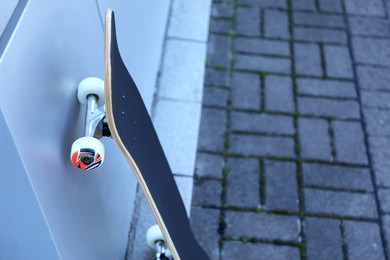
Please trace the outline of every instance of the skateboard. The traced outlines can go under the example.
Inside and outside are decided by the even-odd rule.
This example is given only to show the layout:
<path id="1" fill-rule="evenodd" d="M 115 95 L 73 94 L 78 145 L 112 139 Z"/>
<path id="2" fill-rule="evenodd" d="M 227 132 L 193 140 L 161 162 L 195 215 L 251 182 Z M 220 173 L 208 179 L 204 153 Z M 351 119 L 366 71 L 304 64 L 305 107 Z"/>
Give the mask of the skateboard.
<path id="1" fill-rule="evenodd" d="M 86 171 L 98 168 L 103 164 L 105 156 L 104 145 L 97 139 L 103 136 L 111 136 L 117 144 L 133 170 L 151 208 L 158 225 L 152 226 L 147 233 L 147 243 L 156 250 L 156 259 L 209 259 L 204 250 L 200 247 L 191 230 L 186 211 L 168 163 L 144 103 L 136 86 L 121 57 L 117 44 L 114 13 L 110 8 L 106 13 L 104 44 L 104 66 L 105 76 L 104 81 L 97 78 L 88 78 L 79 83 L 78 96 L 79 101 L 86 106 L 86 121 L 84 135 L 73 143 L 71 151 L 71 161 L 77 167 Z"/>

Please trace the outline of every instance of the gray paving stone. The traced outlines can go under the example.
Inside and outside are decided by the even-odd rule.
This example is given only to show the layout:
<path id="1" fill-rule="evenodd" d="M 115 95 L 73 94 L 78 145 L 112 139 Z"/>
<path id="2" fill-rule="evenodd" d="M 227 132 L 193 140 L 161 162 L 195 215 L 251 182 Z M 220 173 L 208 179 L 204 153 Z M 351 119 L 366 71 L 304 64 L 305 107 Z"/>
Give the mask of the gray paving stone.
<path id="1" fill-rule="evenodd" d="M 327 75 L 330 77 L 343 78 L 353 79 L 354 75 L 353 76 L 352 61 L 349 52 L 349 48 L 341 46 L 336 46 L 324 45 L 324 52 L 326 68 Z"/>
<path id="2" fill-rule="evenodd" d="M 327 121 L 320 119 L 299 118 L 298 125 L 299 123 L 299 138 L 302 158 L 309 159 L 332 160 L 330 141 L 329 132 L 329 126 Z"/>
<path id="3" fill-rule="evenodd" d="M 273 210 L 284 210 L 299 211 L 298 187 L 297 182 L 297 175 L 296 164 L 292 162 L 288 162 L 270 161 L 266 160 L 265 163 L 265 208 Z"/>
<path id="4" fill-rule="evenodd" d="M 297 25 L 305 25 L 309 26 L 322 27 L 339 28 L 344 29 L 346 26 L 343 17 L 339 15 L 329 14 L 310 13 L 304 12 L 294 12 L 293 14 L 294 24 Z"/>
<path id="5" fill-rule="evenodd" d="M 280 41 L 274 40 L 260 39 L 252 38 L 248 38 L 236 37 L 235 40 L 235 46 L 234 44 L 235 51 L 240 52 L 248 53 L 263 54 L 273 55 L 288 56 L 290 55 L 290 48 L 288 43 Z"/>
<path id="6" fill-rule="evenodd" d="M 372 17 L 364 17 L 352 16 L 348 18 L 349 20 L 349 27 L 352 35 L 365 36 L 377 36 L 386 37 L 390 36 L 390 28 L 387 21 L 385 19 Z"/>
<path id="7" fill-rule="evenodd" d="M 387 255 L 390 255 L 390 215 L 383 215 L 382 218 L 383 223 L 382 227 L 384 231 L 387 247 L 386 246 L 387 251 Z"/>
<path id="8" fill-rule="evenodd" d="M 342 243 L 342 238 L 340 228 L 340 221 L 338 220 L 307 217 L 305 221 L 306 245 L 307 259 L 325 260 L 332 259 L 336 260 L 338 259 L 343 260 Z"/>
<path id="9" fill-rule="evenodd" d="M 293 9 L 297 10 L 314 11 L 316 10 L 316 8 L 314 0 L 296 0 L 292 2 L 293 6 Z"/>
<path id="10" fill-rule="evenodd" d="M 208 31 L 209 19 L 211 8 L 211 1 L 208 2 L 204 1 L 173 1 L 169 8 L 169 26 L 167 26 L 167 30 L 166 35 L 169 37 L 185 39 L 196 41 L 203 42 L 207 41 Z M 152 13 L 149 14 L 153 15 Z"/>
<path id="11" fill-rule="evenodd" d="M 380 39 L 368 38 L 352 37 L 352 43 L 355 62 L 360 63 L 373 65 L 377 65 L 390 66 L 390 39 Z"/>
<path id="12" fill-rule="evenodd" d="M 205 179 L 198 179 L 194 181 L 193 194 L 192 205 L 197 206 L 217 206 L 217 207 L 221 206 L 221 200 L 222 186 L 221 182 L 217 180 Z"/>
<path id="13" fill-rule="evenodd" d="M 286 1 L 282 0 L 264 0 L 260 1 L 256 0 L 237 0 L 237 3 L 240 4 L 250 5 L 254 6 L 263 7 L 269 7 L 282 8 L 286 8 L 287 6 L 287 5 Z"/>
<path id="14" fill-rule="evenodd" d="M 390 212 L 390 189 L 385 189 L 381 188 L 376 192 L 378 192 L 379 202 L 382 211 L 388 213 Z"/>
<path id="15" fill-rule="evenodd" d="M 385 6 L 383 5 L 383 1 L 379 0 L 372 0 L 368 1 L 364 0 L 346 0 L 345 3 L 346 12 L 349 14 L 367 15 L 378 16 L 385 16 Z"/>
<path id="16" fill-rule="evenodd" d="M 366 149 L 364 141 L 364 135 L 361 123 L 359 122 L 353 122 L 333 121 L 332 125 L 334 133 L 334 140 L 336 151 L 336 160 L 342 162 L 354 163 L 361 164 L 368 164 L 368 161 Z"/>
<path id="17" fill-rule="evenodd" d="M 294 30 L 294 39 L 297 40 L 307 41 L 311 42 L 334 43 L 346 44 L 347 42 L 347 36 L 345 32 L 340 30 L 329 29 L 323 28 L 309 28 L 295 27 Z"/>
<path id="18" fill-rule="evenodd" d="M 206 106 L 212 106 L 227 107 L 228 91 L 227 89 L 212 87 L 214 88 L 206 87 L 208 88 L 204 88 L 203 99 L 203 105 Z"/>
<path id="19" fill-rule="evenodd" d="M 334 97 L 353 98 L 357 98 L 357 95 L 355 85 L 353 82 L 331 80 L 315 79 L 297 78 L 297 89 L 299 94 L 311 95 L 315 96 Z"/>
<path id="20" fill-rule="evenodd" d="M 290 77 L 278 76 L 266 76 L 265 81 L 265 106 L 266 110 L 270 111 L 285 112 L 295 112 L 295 108 L 293 98 L 293 90 L 292 81 Z"/>
<path id="21" fill-rule="evenodd" d="M 232 206 L 250 208 L 255 208 L 259 207 L 259 203 L 260 196 L 259 192 L 260 188 L 260 174 L 259 161 L 256 159 L 229 158 L 227 162 L 228 173 L 227 177 L 226 186 L 226 197 L 225 206 Z"/>
<path id="22" fill-rule="evenodd" d="M 210 26 L 209 27 L 210 33 L 216 33 L 229 34 L 232 30 L 232 20 L 224 19 L 218 19 L 212 18 L 210 22 Z"/>
<path id="23" fill-rule="evenodd" d="M 232 101 L 231 105 L 233 108 L 250 109 L 259 110 L 261 106 L 261 95 L 260 76 L 256 74 L 252 73 L 246 73 L 234 72 L 232 82 L 232 86 L 231 97 Z"/>
<path id="24" fill-rule="evenodd" d="M 315 186 L 329 188 L 349 189 L 366 191 L 371 192 L 373 191 L 373 185 L 371 179 L 370 170 L 367 168 L 360 168 L 341 166 L 329 165 L 325 165 L 313 163 L 304 163 L 302 166 L 303 181 L 304 185 Z"/>
<path id="25" fill-rule="evenodd" d="M 224 165 L 225 165 L 223 157 L 218 155 L 202 153 L 198 153 L 197 156 L 195 168 L 195 173 L 197 177 L 208 177 L 221 179 L 222 177 L 222 173 Z"/>
<path id="26" fill-rule="evenodd" d="M 382 137 L 370 137 L 369 140 L 370 151 L 371 155 L 373 167 L 376 179 L 376 184 L 379 186 L 383 186 L 390 187 L 390 148 L 389 150 L 390 144 L 390 139 Z"/>
<path id="27" fill-rule="evenodd" d="M 294 247 L 278 245 L 269 244 L 253 243 L 245 243 L 237 241 L 227 241 L 223 243 L 222 253 L 221 253 L 222 259 L 254 259 L 267 260 L 265 259 L 282 260 L 290 259 L 293 260 L 299 260 L 300 256 L 299 249 Z"/>
<path id="28" fill-rule="evenodd" d="M 347 245 L 349 259 L 361 259 L 380 260 L 385 259 L 382 242 L 381 240 L 379 227 L 377 223 L 356 222 L 352 221 L 344 221 L 345 237 L 345 241 Z"/>
<path id="29" fill-rule="evenodd" d="M 377 218 L 377 211 L 374 194 L 344 192 L 324 190 L 308 189 L 306 188 L 304 191 L 305 205 L 306 212 L 314 213 L 327 214 L 343 216 L 366 218 Z"/>
<path id="30" fill-rule="evenodd" d="M 202 116 L 199 133 L 200 137 L 198 143 L 198 149 L 202 150 L 217 151 L 224 151 L 225 134 L 226 120 L 227 122 L 226 113 L 224 110 L 206 108 L 202 108 Z"/>
<path id="31" fill-rule="evenodd" d="M 390 97 L 390 93 L 377 91 L 374 92 L 362 90 L 361 92 L 360 90 L 361 101 L 364 107 L 365 106 L 380 108 L 390 108 L 390 101 L 389 103 Z"/>
<path id="32" fill-rule="evenodd" d="M 323 76 L 322 66 L 321 61 L 320 50 L 319 46 L 315 44 L 301 43 L 294 43 L 295 68 L 295 72 L 300 75 L 317 76 Z"/>
<path id="33" fill-rule="evenodd" d="M 235 61 L 234 64 L 235 69 L 255 71 L 261 71 L 281 73 L 291 73 L 291 64 L 290 59 L 285 58 L 267 57 L 249 55 L 241 54 L 236 54 L 234 58 Z"/>
<path id="34" fill-rule="evenodd" d="M 388 4 L 390 4 L 389 0 L 385 0 L 383 1 L 385 6 L 385 9 L 387 12 L 388 15 L 390 10 L 390 5 Z"/>
<path id="35" fill-rule="evenodd" d="M 295 132 L 293 124 L 293 118 L 288 116 L 278 115 L 263 114 L 238 112 L 232 112 L 230 120 L 231 120 L 231 125 L 230 130 L 235 131 L 254 132 L 259 133 L 274 134 L 293 135 Z"/>
<path id="36" fill-rule="evenodd" d="M 280 137 L 260 136 L 242 135 L 232 134 L 230 136 L 231 152 L 244 155 L 265 156 L 290 157 L 294 157 L 294 142 L 292 138 L 288 137 Z"/>
<path id="37" fill-rule="evenodd" d="M 210 34 L 209 37 L 207 52 L 207 61 L 208 65 L 215 66 L 229 67 L 229 61 L 230 41 L 230 37 L 221 35 Z"/>
<path id="38" fill-rule="evenodd" d="M 233 14 L 233 10 L 231 4 L 225 3 L 221 3 L 215 2 L 212 4 L 211 15 L 212 17 L 221 18 L 232 18 Z"/>
<path id="39" fill-rule="evenodd" d="M 314 98 L 304 97 L 298 97 L 298 110 L 300 114 L 320 116 L 333 117 L 343 119 L 360 119 L 359 105 L 356 101 L 348 100 L 334 100 Z"/>
<path id="40" fill-rule="evenodd" d="M 205 79 L 204 83 L 205 85 L 222 86 L 228 86 L 229 76 L 229 74 L 227 70 L 223 70 L 211 68 L 206 68 Z"/>
<path id="41" fill-rule="evenodd" d="M 273 240 L 298 241 L 299 239 L 299 233 L 300 229 L 298 217 L 294 216 L 279 215 L 262 213 L 245 212 L 235 211 L 227 211 L 225 215 L 225 221 L 226 225 L 225 236 L 235 238 L 245 237 L 246 238 L 253 238 Z"/>
<path id="42" fill-rule="evenodd" d="M 264 34 L 265 36 L 270 38 L 289 39 L 290 37 L 289 29 L 288 25 L 289 21 L 288 20 L 288 16 L 287 12 L 276 10 L 265 10 L 265 16 L 264 20 L 265 20 L 264 30 Z"/>
<path id="43" fill-rule="evenodd" d="M 328 12 L 341 13 L 343 12 L 342 1 L 343 0 L 328 0 L 324 1 L 319 1 L 319 7 L 320 11 L 324 12 Z"/>
<path id="44" fill-rule="evenodd" d="M 365 66 L 357 66 L 357 75 L 359 80 L 360 88 L 364 89 L 375 90 L 390 90 L 390 84 L 388 84 L 390 81 L 390 69 L 386 68 L 377 68 Z"/>
<path id="45" fill-rule="evenodd" d="M 257 8 L 246 8 L 238 7 L 236 10 L 236 25 L 235 30 L 237 35 L 256 36 L 260 36 L 260 10 Z"/>
<path id="46" fill-rule="evenodd" d="M 390 134 L 390 110 L 383 110 L 372 108 L 364 108 L 363 110 L 366 121 L 366 130 L 369 135 L 389 136 Z"/>
<path id="47" fill-rule="evenodd" d="M 204 208 L 196 207 L 192 207 L 191 212 L 191 216 L 190 221 L 192 229 L 197 240 L 202 247 L 206 252 L 210 259 L 218 259 L 219 255 L 219 236 L 218 232 L 219 224 L 219 218 L 220 214 L 219 210 Z"/>
<path id="48" fill-rule="evenodd" d="M 160 70 L 158 79 L 159 83 L 159 88 L 155 96 L 158 98 L 163 98 L 168 99 L 171 101 L 175 100 L 180 101 L 200 102 L 202 97 L 202 92 L 205 62 L 204 57 L 206 53 L 206 45 L 203 43 L 190 40 L 183 40 L 171 37 L 170 36 L 166 43 L 164 57 L 163 55 L 161 71 Z"/>

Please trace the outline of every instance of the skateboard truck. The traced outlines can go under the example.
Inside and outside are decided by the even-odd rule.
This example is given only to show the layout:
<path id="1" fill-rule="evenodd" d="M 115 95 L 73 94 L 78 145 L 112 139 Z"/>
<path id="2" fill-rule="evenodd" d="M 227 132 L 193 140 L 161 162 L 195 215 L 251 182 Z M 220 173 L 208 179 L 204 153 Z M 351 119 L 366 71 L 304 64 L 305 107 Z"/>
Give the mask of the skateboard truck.
<path id="1" fill-rule="evenodd" d="M 74 166 L 83 170 L 92 170 L 97 168 L 104 163 L 105 151 L 103 143 L 97 139 L 106 136 L 111 136 L 106 122 L 104 122 L 105 117 L 104 94 L 104 81 L 98 78 L 90 77 L 80 82 L 77 95 L 79 102 L 86 106 L 85 126 L 84 131 L 84 136 L 78 139 L 72 144 L 71 153 L 71 160 Z"/>
<path id="2" fill-rule="evenodd" d="M 173 257 L 170 251 L 166 246 L 165 238 L 164 237 L 158 225 L 153 225 L 147 230 L 146 237 L 148 245 L 153 249 L 155 249 L 156 253 L 156 260 L 173 260 Z"/>

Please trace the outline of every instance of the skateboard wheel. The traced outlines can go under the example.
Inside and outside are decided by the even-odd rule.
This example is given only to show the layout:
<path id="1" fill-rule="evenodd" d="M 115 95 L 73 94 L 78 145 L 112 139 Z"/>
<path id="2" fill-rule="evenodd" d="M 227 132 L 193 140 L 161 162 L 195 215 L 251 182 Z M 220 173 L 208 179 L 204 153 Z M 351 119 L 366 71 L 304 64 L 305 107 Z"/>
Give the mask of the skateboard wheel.
<path id="1" fill-rule="evenodd" d="M 104 96 L 104 81 L 99 78 L 94 77 L 90 77 L 83 80 L 79 83 L 77 96 L 80 103 L 86 106 L 88 103 L 88 96 L 91 95 L 95 95 L 97 98 L 97 103 L 99 107 L 103 105 L 105 101 Z"/>
<path id="2" fill-rule="evenodd" d="M 164 236 L 163 235 L 158 225 L 153 225 L 147 230 L 146 237 L 147 243 L 150 248 L 155 249 L 155 244 L 157 241 L 161 241 L 165 242 Z"/>
<path id="3" fill-rule="evenodd" d="M 97 139 L 92 137 L 83 137 L 76 140 L 72 145 L 70 158 L 74 166 L 83 170 L 87 171 L 92 170 L 97 168 L 104 163 L 105 151 L 103 143 Z"/>

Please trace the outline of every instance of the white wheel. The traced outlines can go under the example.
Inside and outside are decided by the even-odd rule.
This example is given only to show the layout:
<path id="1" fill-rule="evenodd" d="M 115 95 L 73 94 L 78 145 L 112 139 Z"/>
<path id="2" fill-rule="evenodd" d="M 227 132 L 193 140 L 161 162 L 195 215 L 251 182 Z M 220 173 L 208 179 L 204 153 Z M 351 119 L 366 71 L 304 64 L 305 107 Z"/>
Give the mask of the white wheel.
<path id="1" fill-rule="evenodd" d="M 153 249 L 155 249 L 155 243 L 158 241 L 165 241 L 164 237 L 158 225 L 152 225 L 147 231 L 146 236 L 147 244 Z"/>
<path id="2" fill-rule="evenodd" d="M 105 151 L 103 143 L 97 139 L 92 137 L 81 137 L 72 144 L 70 158 L 74 166 L 81 169 L 86 171 L 95 169 L 102 165 L 104 161 L 105 155 Z"/>
<path id="3" fill-rule="evenodd" d="M 89 95 L 93 95 L 97 96 L 97 103 L 99 107 L 103 105 L 104 105 L 105 100 L 104 95 L 104 81 L 99 78 L 94 77 L 90 77 L 83 80 L 79 83 L 77 96 L 80 103 L 86 106 L 88 103 L 87 98 Z"/>

